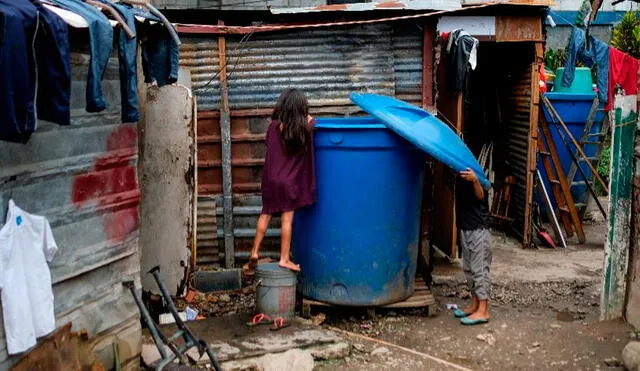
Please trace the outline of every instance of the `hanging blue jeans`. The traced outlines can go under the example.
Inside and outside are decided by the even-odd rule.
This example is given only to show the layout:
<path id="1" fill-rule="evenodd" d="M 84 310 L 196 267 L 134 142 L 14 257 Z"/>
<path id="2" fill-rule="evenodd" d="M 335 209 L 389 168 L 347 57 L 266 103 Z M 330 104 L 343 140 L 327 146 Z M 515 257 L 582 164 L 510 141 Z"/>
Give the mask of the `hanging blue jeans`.
<path id="1" fill-rule="evenodd" d="M 157 82 L 158 86 L 162 86 L 176 82 L 178 77 L 179 61 L 179 49 L 169 33 L 163 25 L 157 24 L 148 26 L 148 34 L 146 38 L 142 43 L 142 57 L 143 71 L 146 83 Z"/>
<path id="2" fill-rule="evenodd" d="M 62 125 L 70 125 L 70 102 L 71 80 L 70 53 L 68 26 L 60 17 L 44 7 L 39 0 L 30 0 L 40 13 L 40 29 L 36 41 L 36 47 L 38 70 L 37 114 L 39 119 L 50 121 Z"/>
<path id="3" fill-rule="evenodd" d="M 106 103 L 103 95 L 101 83 L 108 64 L 113 45 L 113 29 L 107 17 L 95 8 L 79 0 L 50 0 L 63 8 L 79 15 L 87 21 L 89 25 L 90 43 L 90 51 L 91 55 L 87 80 L 86 101 L 86 108 L 87 112 L 100 112 L 106 108 Z"/>
<path id="4" fill-rule="evenodd" d="M 119 27 L 116 31 L 118 35 L 120 83 L 121 101 L 121 116 L 122 122 L 130 123 L 139 121 L 140 118 L 139 111 L 137 77 L 137 37 L 129 38 L 127 34 Z M 136 28 L 134 14 L 130 5 L 110 3 L 120 14 L 132 31 L 135 32 Z"/>
<path id="5" fill-rule="evenodd" d="M 0 44 L 0 139 L 20 143 L 26 143 L 35 129 L 36 124 L 34 103 L 35 91 L 35 65 L 31 46 L 33 41 L 37 22 L 37 12 L 32 4 L 19 2 L 15 3 L 11 0 L 0 0 L 0 13 L 2 17 L 2 24 Z"/>
<path id="6" fill-rule="evenodd" d="M 581 62 L 586 66 L 591 68 L 595 66 L 596 68 L 598 96 L 600 103 L 603 104 L 607 102 L 608 92 L 609 51 L 608 45 L 590 35 L 589 37 L 589 45 L 587 48 L 585 33 L 583 30 L 574 27 L 569 42 L 567 49 L 567 58 L 563 78 L 561 83 L 565 86 L 571 86 L 575 75 L 575 70 L 576 62 Z"/>

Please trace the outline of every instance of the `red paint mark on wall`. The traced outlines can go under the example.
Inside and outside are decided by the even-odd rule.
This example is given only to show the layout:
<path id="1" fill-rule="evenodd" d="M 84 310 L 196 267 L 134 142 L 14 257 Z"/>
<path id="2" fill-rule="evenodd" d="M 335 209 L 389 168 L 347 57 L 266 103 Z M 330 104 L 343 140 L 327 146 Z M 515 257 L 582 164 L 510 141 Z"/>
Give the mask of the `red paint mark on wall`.
<path id="1" fill-rule="evenodd" d="M 104 223 L 104 230 L 110 241 L 121 241 L 138 228 L 139 222 L 139 204 L 140 196 L 137 178 L 137 169 L 131 163 L 136 153 L 137 133 L 137 128 L 129 126 L 120 126 L 109 135 L 106 145 L 106 153 L 96 159 L 92 170 L 78 175 L 74 178 L 72 189 L 72 201 L 77 209 L 90 204 L 95 204 L 98 211 L 105 210 Z"/>

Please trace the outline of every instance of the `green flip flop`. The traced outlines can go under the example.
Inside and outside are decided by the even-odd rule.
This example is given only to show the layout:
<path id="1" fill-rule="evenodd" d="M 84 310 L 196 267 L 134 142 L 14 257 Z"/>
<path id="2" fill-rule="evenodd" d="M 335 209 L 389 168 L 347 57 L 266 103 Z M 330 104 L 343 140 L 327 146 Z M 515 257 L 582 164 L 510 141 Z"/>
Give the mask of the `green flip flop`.
<path id="1" fill-rule="evenodd" d="M 476 325 L 485 324 L 489 322 L 489 319 L 477 319 L 473 320 L 468 318 L 469 317 L 465 317 L 460 320 L 462 325 L 471 326 Z"/>
<path id="2" fill-rule="evenodd" d="M 469 315 L 462 310 L 460 309 L 455 309 L 453 312 L 455 318 L 464 318 L 468 316 Z"/>

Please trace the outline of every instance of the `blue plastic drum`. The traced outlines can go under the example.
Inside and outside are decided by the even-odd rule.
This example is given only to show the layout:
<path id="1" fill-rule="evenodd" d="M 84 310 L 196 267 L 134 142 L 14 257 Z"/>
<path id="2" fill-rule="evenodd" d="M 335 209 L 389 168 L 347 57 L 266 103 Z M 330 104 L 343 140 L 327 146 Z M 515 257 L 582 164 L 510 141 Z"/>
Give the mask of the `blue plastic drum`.
<path id="1" fill-rule="evenodd" d="M 380 122 L 372 118 L 326 118 L 317 120 L 315 135 L 315 152 L 317 183 L 317 201 L 315 205 L 298 211 L 294 217 L 293 238 L 293 252 L 295 261 L 300 264 L 304 297 L 337 305 L 356 306 L 376 306 L 404 300 L 413 293 L 420 236 L 420 220 L 426 156 L 422 151 L 397 135 Z"/>

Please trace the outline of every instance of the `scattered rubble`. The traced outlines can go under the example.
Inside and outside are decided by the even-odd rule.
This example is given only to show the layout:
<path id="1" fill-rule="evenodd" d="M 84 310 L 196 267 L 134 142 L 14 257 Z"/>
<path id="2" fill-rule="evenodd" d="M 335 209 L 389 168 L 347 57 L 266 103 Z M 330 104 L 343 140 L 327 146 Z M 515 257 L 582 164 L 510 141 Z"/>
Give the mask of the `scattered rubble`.
<path id="1" fill-rule="evenodd" d="M 242 289 L 231 291 L 208 293 L 196 292 L 190 295 L 190 303 L 183 298 L 179 298 L 174 301 L 179 311 L 183 311 L 188 306 L 197 311 L 202 315 L 206 317 L 214 317 L 237 314 L 252 314 L 255 309 L 255 286 L 248 286 Z"/>
<path id="2" fill-rule="evenodd" d="M 370 354 L 373 356 L 381 356 L 386 355 L 390 353 L 390 351 L 388 348 L 384 347 L 376 347 Z"/>
<path id="3" fill-rule="evenodd" d="M 614 357 L 609 357 L 611 358 L 606 358 L 604 361 L 605 365 L 606 365 L 609 367 L 621 367 L 622 365 L 622 364 L 618 359 Z"/>
<path id="4" fill-rule="evenodd" d="M 492 334 L 486 333 L 488 334 L 481 334 L 477 335 L 476 339 L 482 341 L 483 341 L 492 346 L 495 345 L 496 340 L 494 336 Z"/>

